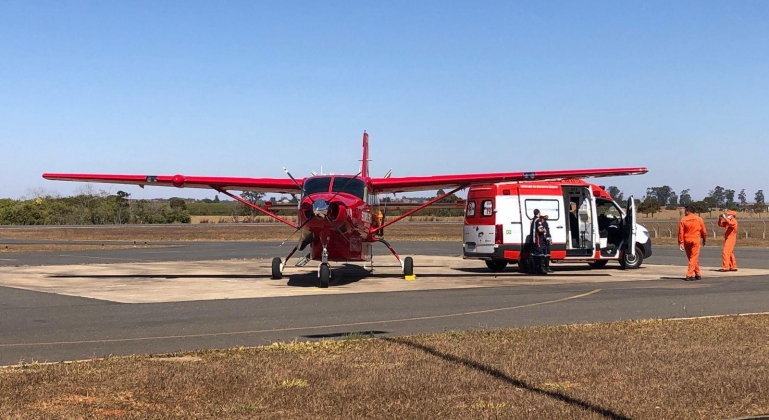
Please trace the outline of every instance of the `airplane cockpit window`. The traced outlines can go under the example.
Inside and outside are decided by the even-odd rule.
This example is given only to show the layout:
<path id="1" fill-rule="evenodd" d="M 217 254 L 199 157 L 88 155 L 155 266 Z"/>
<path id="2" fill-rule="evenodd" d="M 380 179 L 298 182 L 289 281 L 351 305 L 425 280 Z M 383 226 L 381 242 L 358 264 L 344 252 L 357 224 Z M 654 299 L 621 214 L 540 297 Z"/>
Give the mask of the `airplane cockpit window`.
<path id="1" fill-rule="evenodd" d="M 303 195 L 305 196 L 311 194 L 324 192 L 328 192 L 331 181 L 331 177 L 313 177 L 305 180 L 303 186 Z"/>
<path id="2" fill-rule="evenodd" d="M 350 194 L 360 198 L 364 199 L 365 194 L 366 186 L 365 182 L 359 179 L 351 177 L 342 177 L 338 176 L 334 178 L 332 189 L 332 193 L 341 192 Z"/>

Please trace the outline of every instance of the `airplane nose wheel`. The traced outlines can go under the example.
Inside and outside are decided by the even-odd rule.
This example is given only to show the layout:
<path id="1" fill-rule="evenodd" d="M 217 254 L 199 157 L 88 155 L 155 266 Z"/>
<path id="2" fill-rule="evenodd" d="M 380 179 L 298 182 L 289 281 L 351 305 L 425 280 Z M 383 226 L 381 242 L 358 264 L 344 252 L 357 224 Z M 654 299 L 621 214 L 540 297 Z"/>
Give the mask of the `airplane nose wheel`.
<path id="1" fill-rule="evenodd" d="M 321 263 L 319 266 L 318 276 L 319 278 L 319 288 L 328 288 L 330 281 L 330 268 L 328 264 L 328 252 L 326 244 L 323 244 L 321 256 Z"/>
<path id="2" fill-rule="evenodd" d="M 319 268 L 319 288 L 328 288 L 330 281 L 330 268 L 328 264 L 321 264 Z"/>

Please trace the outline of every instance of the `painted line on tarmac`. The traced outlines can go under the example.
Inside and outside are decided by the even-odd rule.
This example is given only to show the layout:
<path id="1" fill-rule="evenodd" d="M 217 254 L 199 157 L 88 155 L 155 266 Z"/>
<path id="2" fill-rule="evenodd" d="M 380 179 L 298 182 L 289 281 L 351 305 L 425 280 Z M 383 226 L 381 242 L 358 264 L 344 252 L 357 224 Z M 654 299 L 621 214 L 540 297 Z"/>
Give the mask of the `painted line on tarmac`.
<path id="1" fill-rule="evenodd" d="M 472 311 L 439 315 L 381 320 L 311 326 L 239 331 L 162 336 L 106 339 L 49 342 L 27 343 L 16 343 L 0 344 L 0 348 L 39 346 L 58 346 L 62 345 L 131 342 L 158 340 L 179 339 L 211 337 L 243 335 L 280 332 L 313 330 L 333 328 L 353 327 L 369 325 L 421 321 L 491 313 L 527 308 L 558 303 L 585 297 L 598 293 L 603 289 L 595 289 L 585 293 L 552 300 L 514 306 L 484 310 Z"/>
<path id="2" fill-rule="evenodd" d="M 17 259 L 12 259 L 0 258 L 0 261 L 17 261 Z"/>

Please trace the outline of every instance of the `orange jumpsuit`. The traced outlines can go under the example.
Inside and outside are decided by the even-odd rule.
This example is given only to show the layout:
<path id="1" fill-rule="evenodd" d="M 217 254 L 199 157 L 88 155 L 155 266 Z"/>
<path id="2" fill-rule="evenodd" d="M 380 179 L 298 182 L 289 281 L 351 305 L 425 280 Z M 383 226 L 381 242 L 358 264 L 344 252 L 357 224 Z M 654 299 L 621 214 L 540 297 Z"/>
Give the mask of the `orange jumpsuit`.
<path id="1" fill-rule="evenodd" d="M 700 276 L 701 272 L 699 264 L 700 241 L 706 242 L 707 234 L 704 222 L 701 217 L 693 213 L 690 213 L 682 218 L 679 225 L 678 236 L 678 240 L 679 246 L 683 245 L 689 262 L 686 277 Z"/>
<path id="2" fill-rule="evenodd" d="M 736 211 L 731 210 L 726 213 L 732 218 L 723 219 L 725 218 L 719 218 L 718 222 L 718 226 L 725 228 L 724 235 L 724 243 L 722 255 L 722 270 L 732 271 L 736 271 L 737 269 L 736 261 L 734 253 L 734 249 L 737 237 L 738 223 L 736 219 Z"/>

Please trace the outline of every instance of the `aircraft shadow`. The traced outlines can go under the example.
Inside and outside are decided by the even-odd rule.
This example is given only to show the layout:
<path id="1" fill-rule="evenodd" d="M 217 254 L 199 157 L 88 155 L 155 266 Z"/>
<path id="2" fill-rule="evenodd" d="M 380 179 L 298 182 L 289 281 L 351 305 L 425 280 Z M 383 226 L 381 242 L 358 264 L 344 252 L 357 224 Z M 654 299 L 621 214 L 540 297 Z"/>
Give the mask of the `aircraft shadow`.
<path id="1" fill-rule="evenodd" d="M 340 265 L 331 265 L 331 278 L 329 284 L 331 286 L 340 286 L 355 283 L 366 277 L 371 277 L 371 274 L 361 266 L 352 264 L 344 264 Z M 285 270 L 283 275 L 289 278 L 287 285 L 297 287 L 318 287 L 319 280 L 317 271 L 293 274 L 290 274 L 290 268 L 287 267 L 288 274 Z"/>
<path id="2" fill-rule="evenodd" d="M 629 420 L 629 418 L 623 415 L 610 410 L 564 394 L 559 392 L 542 389 L 531 385 L 522 380 L 511 377 L 498 369 L 471 360 L 458 357 L 447 353 L 443 353 L 433 348 L 401 338 L 382 337 L 381 339 L 395 344 L 407 346 L 452 363 L 470 368 L 483 373 L 500 380 L 514 387 L 549 397 L 570 405 L 572 405 L 612 420 Z"/>
<path id="3" fill-rule="evenodd" d="M 372 337 L 376 335 L 381 335 L 391 333 L 388 331 L 384 331 L 374 330 L 372 331 L 346 332 L 335 333 L 319 334 L 304 335 L 301 337 L 312 339 L 339 338 L 366 337 Z"/>

